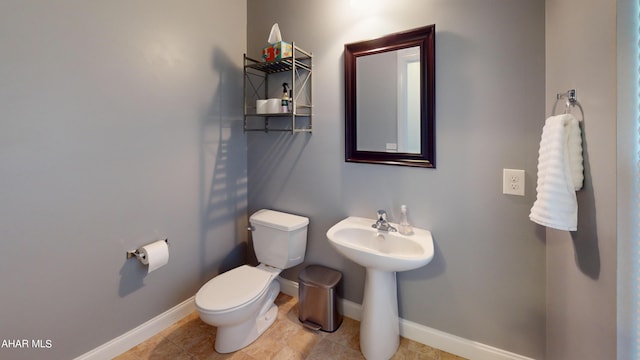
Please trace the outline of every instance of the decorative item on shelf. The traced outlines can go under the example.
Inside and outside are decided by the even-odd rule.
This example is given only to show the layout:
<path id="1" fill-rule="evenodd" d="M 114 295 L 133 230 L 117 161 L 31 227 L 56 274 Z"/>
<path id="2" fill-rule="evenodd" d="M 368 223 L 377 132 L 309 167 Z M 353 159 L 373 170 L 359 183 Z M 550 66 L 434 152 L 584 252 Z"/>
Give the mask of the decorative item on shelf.
<path id="1" fill-rule="evenodd" d="M 262 52 L 262 56 L 263 60 L 267 62 L 291 57 L 293 54 L 293 48 L 292 44 L 284 41 L 282 41 L 282 37 L 277 23 L 272 26 L 272 28 L 268 40 L 269 45 L 263 48 Z"/>
<path id="2" fill-rule="evenodd" d="M 289 90 L 289 95 L 288 108 L 288 112 L 294 113 L 295 112 L 294 109 L 295 109 L 294 105 L 293 90 Z"/>
<path id="3" fill-rule="evenodd" d="M 289 112 L 289 100 L 290 102 L 289 93 L 289 88 L 288 84 L 285 82 L 282 84 L 283 88 L 283 92 L 281 100 L 281 107 L 280 112 L 285 113 Z"/>
<path id="4" fill-rule="evenodd" d="M 268 113 L 268 100 L 266 99 L 260 99 L 256 100 L 256 113 L 259 114 L 263 114 Z"/>

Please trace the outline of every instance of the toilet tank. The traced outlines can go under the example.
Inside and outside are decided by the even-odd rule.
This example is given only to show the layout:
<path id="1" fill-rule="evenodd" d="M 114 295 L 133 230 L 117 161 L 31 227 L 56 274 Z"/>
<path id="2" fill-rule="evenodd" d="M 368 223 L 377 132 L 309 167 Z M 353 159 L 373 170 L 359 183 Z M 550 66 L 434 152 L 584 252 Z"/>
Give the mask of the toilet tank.
<path id="1" fill-rule="evenodd" d="M 272 210 L 262 209 L 251 215 L 249 221 L 251 225 L 253 244 L 255 253 L 259 263 L 266 264 L 281 269 L 290 268 L 303 262 L 306 250 L 307 234 L 309 219 L 305 217 Z"/>

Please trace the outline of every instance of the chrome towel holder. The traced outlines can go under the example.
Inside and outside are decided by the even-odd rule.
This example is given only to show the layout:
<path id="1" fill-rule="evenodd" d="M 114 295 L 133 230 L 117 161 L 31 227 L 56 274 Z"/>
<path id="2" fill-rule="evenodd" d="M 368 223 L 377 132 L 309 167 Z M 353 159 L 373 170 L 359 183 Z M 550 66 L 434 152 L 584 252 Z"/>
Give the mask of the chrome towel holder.
<path id="1" fill-rule="evenodd" d="M 582 107 L 580 103 L 578 102 L 577 97 L 576 89 L 571 89 L 566 92 L 562 93 L 557 93 L 555 102 L 552 111 L 552 115 L 556 115 L 556 108 L 560 100 L 566 99 L 565 104 L 564 114 L 568 114 L 571 113 L 571 107 L 577 107 L 580 111 L 582 118 L 577 120 L 581 121 L 584 120 L 584 112 Z"/>

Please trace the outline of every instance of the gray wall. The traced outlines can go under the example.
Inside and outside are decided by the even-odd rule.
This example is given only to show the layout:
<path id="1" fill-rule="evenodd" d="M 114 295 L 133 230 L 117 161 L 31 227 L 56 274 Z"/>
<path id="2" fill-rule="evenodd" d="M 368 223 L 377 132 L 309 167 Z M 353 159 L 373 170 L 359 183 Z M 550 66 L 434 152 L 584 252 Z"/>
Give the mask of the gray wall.
<path id="1" fill-rule="evenodd" d="M 581 0 L 546 0 L 546 88 L 547 114 L 551 111 L 557 93 L 576 87 L 578 99 L 584 108 L 583 141 L 585 168 L 584 189 L 578 192 L 578 231 L 572 233 L 547 230 L 547 358 L 552 360 L 595 359 L 614 359 L 616 354 L 616 125 L 616 2 L 604 0 L 591 1 L 587 7 Z"/>
<path id="2" fill-rule="evenodd" d="M 462 337 L 542 360 L 545 352 L 545 232 L 527 219 L 533 201 L 538 142 L 545 116 L 544 51 L 544 2 L 499 0 L 483 1 L 453 0 L 381 2 L 381 9 L 352 10 L 346 1 L 248 0 L 247 52 L 256 56 L 265 44 L 272 24 L 278 22 L 284 38 L 314 52 L 314 129 L 311 135 L 270 134 L 258 133 L 248 135 L 249 212 L 266 207 L 310 216 L 309 240 L 306 264 L 319 263 L 339 269 L 345 274 L 345 298 L 358 303 L 362 300 L 364 269 L 346 260 L 330 247 L 324 235 L 329 227 L 348 215 L 374 217 L 377 209 L 388 209 L 393 220 L 397 220 L 401 204 L 407 204 L 413 224 L 433 231 L 436 248 L 435 259 L 425 268 L 398 274 L 400 314 L 403 318 Z M 343 44 L 436 23 L 436 106 L 437 170 L 349 163 L 344 162 L 344 113 Z M 527 197 L 518 197 L 501 194 L 502 168 L 526 169 Z M 296 281 L 300 266 L 282 274 Z"/>
<path id="3" fill-rule="evenodd" d="M 637 262 L 638 262 L 637 248 L 639 227 L 638 220 L 638 185 L 640 179 L 638 173 L 638 148 L 640 136 L 638 130 L 638 56 L 639 50 L 637 25 L 638 21 L 638 3 L 633 0 L 617 0 L 617 105 L 617 216 L 618 220 L 617 233 L 618 248 L 617 295 L 617 343 L 618 359 L 630 359 L 637 355 L 640 341 L 637 336 L 637 330 L 640 325 L 635 314 L 640 306 L 637 289 L 639 283 Z"/>
<path id="4" fill-rule="evenodd" d="M 188 6 L 176 1 L 8 1 L 0 2 L 0 205 L 0 339 L 51 339 L 52 349 L 0 350 L 2 359 L 71 359 L 122 334 L 194 295 L 201 284 L 217 273 L 244 262 L 246 217 L 246 141 L 241 129 L 241 65 L 246 37 L 246 3 L 242 1 L 190 1 Z M 166 236 L 171 243 L 169 264 L 149 275 L 138 261 L 125 259 L 125 251 Z"/>

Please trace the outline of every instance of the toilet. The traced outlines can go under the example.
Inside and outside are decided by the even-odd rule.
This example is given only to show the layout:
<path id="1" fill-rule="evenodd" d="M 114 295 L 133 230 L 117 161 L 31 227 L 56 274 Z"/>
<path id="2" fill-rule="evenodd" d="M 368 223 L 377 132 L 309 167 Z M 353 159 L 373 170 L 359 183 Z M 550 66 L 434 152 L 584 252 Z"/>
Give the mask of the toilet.
<path id="1" fill-rule="evenodd" d="M 255 267 L 243 265 L 216 276 L 201 287 L 195 297 L 195 305 L 202 321 L 217 328 L 215 343 L 215 350 L 219 353 L 230 353 L 246 347 L 258 338 L 277 318 L 277 306 L 273 303 L 280 290 L 280 285 L 277 278 L 281 271 L 299 264 L 303 262 L 306 250 L 308 218 L 287 213 L 263 209 L 252 214 L 249 220 L 255 254 L 260 264 Z"/>

